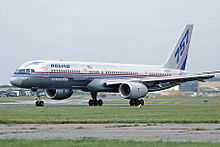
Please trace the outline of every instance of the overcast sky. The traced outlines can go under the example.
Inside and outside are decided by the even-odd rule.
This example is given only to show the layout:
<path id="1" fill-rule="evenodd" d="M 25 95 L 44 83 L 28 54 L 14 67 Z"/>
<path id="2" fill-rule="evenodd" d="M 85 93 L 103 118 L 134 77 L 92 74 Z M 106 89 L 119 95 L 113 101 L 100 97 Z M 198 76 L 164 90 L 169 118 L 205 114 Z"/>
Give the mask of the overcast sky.
<path id="1" fill-rule="evenodd" d="M 174 46 L 181 32 L 183 31 L 185 24 L 190 23 L 194 24 L 194 27 L 187 66 L 187 70 L 195 72 L 220 69 L 219 61 L 220 57 L 220 4 L 219 0 L 206 0 L 202 1 L 192 0 L 94 0 L 0 0 L 0 65 L 1 69 L 0 84 L 7 84 L 11 75 L 20 64 L 29 60 L 42 59 L 71 60 L 105 62 L 111 62 L 143 64 L 160 64 L 164 63 Z"/>

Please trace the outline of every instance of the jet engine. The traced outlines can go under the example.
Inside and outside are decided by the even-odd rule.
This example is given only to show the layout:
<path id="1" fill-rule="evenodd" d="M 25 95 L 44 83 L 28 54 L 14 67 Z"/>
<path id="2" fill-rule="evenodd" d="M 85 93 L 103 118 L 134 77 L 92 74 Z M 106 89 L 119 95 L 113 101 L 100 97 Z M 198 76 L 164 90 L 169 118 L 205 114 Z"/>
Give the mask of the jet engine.
<path id="1" fill-rule="evenodd" d="M 122 97 L 126 99 L 135 99 L 142 98 L 146 96 L 148 92 L 148 89 L 144 84 L 136 82 L 128 82 L 126 83 L 122 83 L 119 87 L 119 91 Z"/>
<path id="2" fill-rule="evenodd" d="M 45 92 L 47 97 L 51 99 L 58 100 L 62 100 L 68 98 L 73 94 L 73 90 L 71 89 L 46 89 Z"/>

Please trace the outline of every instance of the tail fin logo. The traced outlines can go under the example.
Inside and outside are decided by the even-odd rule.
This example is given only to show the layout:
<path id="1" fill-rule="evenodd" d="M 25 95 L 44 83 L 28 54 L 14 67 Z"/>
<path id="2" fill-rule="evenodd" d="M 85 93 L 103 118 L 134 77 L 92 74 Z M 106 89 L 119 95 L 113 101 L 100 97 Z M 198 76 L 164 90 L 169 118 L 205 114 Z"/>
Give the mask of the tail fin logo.
<path id="1" fill-rule="evenodd" d="M 186 66 L 187 59 L 189 48 L 189 46 L 191 38 L 193 27 L 193 25 L 191 24 L 187 24 L 183 32 L 178 40 L 178 41 L 167 61 L 164 65 L 165 68 L 168 68 L 181 70 L 185 70 Z"/>
<path id="2" fill-rule="evenodd" d="M 175 53 L 176 63 L 178 64 L 179 63 L 182 56 L 184 52 L 184 50 L 188 44 L 189 40 L 189 30 L 187 30 L 182 39 L 180 42 L 179 46 L 177 48 Z"/>

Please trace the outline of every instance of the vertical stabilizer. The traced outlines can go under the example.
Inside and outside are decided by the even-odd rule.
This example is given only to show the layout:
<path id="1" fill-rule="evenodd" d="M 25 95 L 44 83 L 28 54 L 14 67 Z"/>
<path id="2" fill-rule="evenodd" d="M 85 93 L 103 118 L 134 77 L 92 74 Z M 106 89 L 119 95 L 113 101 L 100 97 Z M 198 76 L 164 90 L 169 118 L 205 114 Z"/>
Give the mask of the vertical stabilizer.
<path id="1" fill-rule="evenodd" d="M 176 46 L 173 51 L 171 55 L 168 59 L 166 64 L 163 66 L 166 68 L 170 68 L 174 69 L 185 70 L 186 66 L 187 59 L 188 55 L 188 53 L 191 37 L 192 32 L 193 28 L 193 25 L 191 24 L 187 24 L 184 30 L 184 31 L 180 37 Z"/>

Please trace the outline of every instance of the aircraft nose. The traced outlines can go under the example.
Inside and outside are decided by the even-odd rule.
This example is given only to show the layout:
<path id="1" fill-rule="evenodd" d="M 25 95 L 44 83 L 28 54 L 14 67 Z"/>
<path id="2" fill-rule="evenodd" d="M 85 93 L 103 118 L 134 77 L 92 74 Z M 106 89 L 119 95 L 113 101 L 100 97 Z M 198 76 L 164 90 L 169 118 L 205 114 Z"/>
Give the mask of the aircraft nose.
<path id="1" fill-rule="evenodd" d="M 23 81 L 21 78 L 15 77 L 11 77 L 10 82 L 13 86 L 20 87 L 22 85 Z"/>

